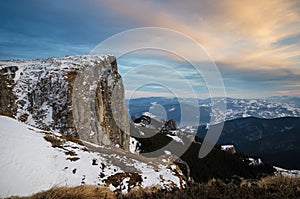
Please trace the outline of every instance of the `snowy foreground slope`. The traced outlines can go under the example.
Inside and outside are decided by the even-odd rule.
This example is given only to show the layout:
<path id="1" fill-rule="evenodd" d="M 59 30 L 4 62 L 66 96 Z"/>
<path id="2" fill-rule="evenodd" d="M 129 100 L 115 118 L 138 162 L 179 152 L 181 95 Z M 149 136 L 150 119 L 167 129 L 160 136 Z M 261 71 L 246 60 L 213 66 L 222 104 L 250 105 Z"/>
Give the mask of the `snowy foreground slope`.
<path id="1" fill-rule="evenodd" d="M 184 187 L 186 183 L 183 179 L 183 175 L 177 166 L 165 160 L 161 161 L 157 159 L 146 159 L 137 155 L 115 148 L 105 148 L 86 143 L 84 144 L 79 140 L 73 142 L 64 137 L 59 134 L 52 134 L 33 128 L 8 117 L 0 116 L 0 173 L 1 177 L 0 184 L 0 197 L 5 197 L 14 195 L 25 196 L 56 186 L 75 186 L 83 184 L 103 185 L 107 186 L 113 191 L 118 189 L 123 192 L 127 192 L 135 186 L 148 187 L 157 185 L 167 189 L 174 187 Z"/>

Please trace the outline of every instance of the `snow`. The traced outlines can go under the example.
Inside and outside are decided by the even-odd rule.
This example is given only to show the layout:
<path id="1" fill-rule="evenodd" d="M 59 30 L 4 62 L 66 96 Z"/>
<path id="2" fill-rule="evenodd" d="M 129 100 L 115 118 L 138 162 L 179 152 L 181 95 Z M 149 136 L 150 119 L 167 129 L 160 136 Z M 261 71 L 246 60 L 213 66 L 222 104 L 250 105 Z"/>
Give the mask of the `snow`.
<path id="1" fill-rule="evenodd" d="M 173 107 L 169 109 L 169 112 L 171 112 L 175 110 L 175 107 Z"/>
<path id="2" fill-rule="evenodd" d="M 243 113 L 242 117 L 244 118 L 249 117 L 250 117 L 252 116 L 247 113 Z"/>
<path id="3" fill-rule="evenodd" d="M 142 186 L 143 188 L 150 187 L 157 185 L 159 185 L 162 187 L 170 188 L 170 184 L 166 183 L 169 182 L 174 182 L 177 187 L 180 187 L 180 180 L 178 177 L 174 176 L 174 171 L 176 171 L 170 167 L 172 166 L 164 166 L 160 165 L 158 170 L 155 172 L 152 171 L 156 169 L 155 168 L 151 166 L 144 163 L 136 164 L 132 164 L 141 171 L 143 171 L 142 178 L 144 181 Z M 144 180 L 147 179 L 147 181 Z"/>
<path id="4" fill-rule="evenodd" d="M 53 122 L 52 113 L 53 115 L 53 110 L 51 106 L 43 105 L 42 108 L 42 110 L 45 110 L 45 118 L 43 120 L 45 124 L 49 125 Z"/>
<path id="5" fill-rule="evenodd" d="M 0 184 L 0 197 L 8 197 L 14 195 L 23 196 L 27 196 L 37 192 L 51 188 L 54 186 L 77 186 L 83 184 L 102 185 L 106 185 L 112 189 L 116 189 L 110 184 L 106 184 L 105 181 L 109 176 L 119 173 L 125 172 L 127 168 L 135 169 L 143 178 L 142 187 L 154 186 L 158 184 L 164 188 L 179 187 L 183 186 L 185 182 L 181 182 L 179 176 L 169 165 L 173 163 L 158 163 L 154 165 L 148 161 L 144 162 L 138 159 L 138 155 L 132 154 L 129 159 L 123 152 L 117 153 L 112 150 L 122 150 L 100 147 L 99 150 L 106 150 L 109 152 L 95 152 L 89 151 L 86 147 L 69 141 L 65 141 L 60 148 L 53 148 L 51 143 L 43 139 L 46 135 L 55 137 L 60 140 L 59 134 L 46 134 L 42 131 L 17 121 L 11 118 L 0 116 L 0 173 L 1 177 Z M 70 158 L 80 158 L 75 161 L 71 161 Z M 124 186 L 128 187 L 126 179 Z M 73 152 L 74 156 L 66 153 Z M 105 177 L 100 177 L 101 172 Z M 121 191 L 126 193 L 126 189 Z"/>
<path id="6" fill-rule="evenodd" d="M 181 127 L 180 130 L 186 133 L 194 134 L 196 132 L 196 128 L 192 126 L 183 126 L 185 127 Z"/>
<path id="7" fill-rule="evenodd" d="M 14 81 L 15 82 L 19 80 L 21 76 L 22 73 L 23 75 L 23 68 L 19 68 L 16 72 L 15 74 Z"/>
<path id="8" fill-rule="evenodd" d="M 180 137 L 179 136 L 175 136 L 167 134 L 167 136 L 173 139 L 174 141 L 184 144 L 184 143 Z"/>
<path id="9" fill-rule="evenodd" d="M 130 138 L 130 152 L 133 153 L 138 153 L 138 149 L 137 148 L 139 143 L 135 138 L 131 137 Z"/>
<path id="10" fill-rule="evenodd" d="M 225 120 L 225 121 L 243 117 L 254 117 L 270 119 L 274 118 L 291 116 L 294 117 L 300 117 L 300 107 L 292 104 L 284 103 L 277 103 L 262 99 L 240 99 L 226 98 L 226 110 L 222 111 L 216 108 L 212 111 L 211 115 L 213 119 L 210 124 L 214 124 L 219 123 Z M 206 108 L 212 107 L 212 104 L 209 102 L 199 100 L 200 107 L 208 107 Z"/>
<path id="11" fill-rule="evenodd" d="M 221 145 L 221 150 L 227 151 L 228 150 L 236 148 L 234 146 L 234 145 Z"/>
<path id="12" fill-rule="evenodd" d="M 92 160 L 97 159 L 99 163 L 103 160 L 94 153 L 69 148 L 76 153 L 81 158 L 77 161 L 72 161 L 68 160 L 63 150 L 52 148 L 51 143 L 44 140 L 44 134 L 36 133 L 28 128 L 29 127 L 12 119 L 0 116 L 0 133 L 1 143 L 0 148 L 1 152 L 0 157 L 1 163 L 1 177 L 0 196 L 3 197 L 13 195 L 29 195 L 42 190 L 48 189 L 54 186 L 73 186 L 80 185 L 83 180 L 84 175 L 85 177 L 84 183 L 91 184 L 101 183 L 101 180 L 94 174 L 99 173 L 99 169 L 91 164 Z M 120 172 L 120 168 L 115 167 L 115 169 Z M 76 168 L 76 174 L 72 173 Z"/>
<path id="13" fill-rule="evenodd" d="M 151 118 L 157 118 L 157 116 L 152 113 L 148 112 L 145 112 L 142 114 Z"/>
<path id="14" fill-rule="evenodd" d="M 273 168 L 277 170 L 276 171 L 275 174 L 277 175 L 281 175 L 291 177 L 300 177 L 300 170 L 289 170 L 278 167 L 273 166 L 275 167 Z"/>
<path id="15" fill-rule="evenodd" d="M 249 162 L 250 161 L 249 165 L 256 166 L 258 166 L 264 163 L 262 161 L 260 158 L 255 159 L 253 158 L 248 158 Z"/>

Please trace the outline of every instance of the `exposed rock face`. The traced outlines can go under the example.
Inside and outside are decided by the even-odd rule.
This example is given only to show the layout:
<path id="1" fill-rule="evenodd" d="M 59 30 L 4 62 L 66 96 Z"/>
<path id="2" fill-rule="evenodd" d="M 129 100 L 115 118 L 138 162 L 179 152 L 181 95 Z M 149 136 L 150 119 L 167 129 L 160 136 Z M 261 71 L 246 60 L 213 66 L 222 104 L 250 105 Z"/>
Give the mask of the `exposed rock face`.
<path id="1" fill-rule="evenodd" d="M 131 117 L 134 123 L 139 124 L 142 126 L 145 126 L 151 124 L 151 118 L 149 116 L 143 115 L 141 117 L 137 118 L 133 116 Z"/>
<path id="2" fill-rule="evenodd" d="M 87 56 L 74 56 L 58 58 L 53 58 L 29 61 L 0 61 L 0 114 L 10 116 L 15 118 L 40 129 L 73 135 L 87 141 L 102 145 L 119 145 L 125 149 L 129 149 L 129 122 L 126 109 L 124 95 L 124 90 L 121 77 L 117 70 L 117 65 L 115 57 L 105 55 L 101 56 L 93 55 Z"/>
<path id="3" fill-rule="evenodd" d="M 166 134 L 173 134 L 175 133 L 173 132 L 178 130 L 178 128 L 177 124 L 175 120 L 171 119 L 171 120 L 166 121 L 162 128 L 160 132 Z"/>

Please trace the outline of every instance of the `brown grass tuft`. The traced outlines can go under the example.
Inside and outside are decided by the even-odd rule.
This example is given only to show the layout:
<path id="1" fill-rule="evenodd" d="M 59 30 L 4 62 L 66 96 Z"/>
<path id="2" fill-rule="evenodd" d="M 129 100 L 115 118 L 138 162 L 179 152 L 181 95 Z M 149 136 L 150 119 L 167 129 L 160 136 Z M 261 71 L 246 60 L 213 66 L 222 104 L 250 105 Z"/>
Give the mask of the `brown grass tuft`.
<path id="1" fill-rule="evenodd" d="M 0 114 L 1 115 L 9 117 L 14 118 L 14 114 L 12 112 L 6 111 L 1 111 Z"/>
<path id="2" fill-rule="evenodd" d="M 131 190 L 128 194 L 117 197 L 124 199 L 125 198 L 131 199 L 146 198 L 155 198 L 159 199 L 164 198 L 193 198 L 246 198 L 296 198 L 300 198 L 300 178 L 281 176 L 269 176 L 259 180 L 251 179 L 245 179 L 236 177 L 233 180 L 225 182 L 219 179 L 212 179 L 205 183 L 193 183 L 189 185 L 186 189 L 174 189 L 170 191 L 159 189 L 147 189 L 135 188 Z"/>
<path id="3" fill-rule="evenodd" d="M 11 197 L 8 199 L 56 199 L 60 198 L 67 199 L 115 199 L 116 197 L 114 193 L 107 187 L 100 186 L 84 185 L 80 185 L 82 186 L 72 187 L 55 187 L 47 191 L 44 191 L 33 195 L 28 197 Z"/>
<path id="4" fill-rule="evenodd" d="M 74 151 L 66 151 L 65 154 L 68 155 L 73 156 L 77 156 L 76 152 Z"/>
<path id="5" fill-rule="evenodd" d="M 22 115 L 18 118 L 21 122 L 26 122 L 29 116 L 27 113 Z"/>
<path id="6" fill-rule="evenodd" d="M 53 147 L 63 148 L 64 140 L 61 139 L 55 136 L 48 134 L 44 136 L 44 139 L 52 144 L 52 148 Z"/>
<path id="7" fill-rule="evenodd" d="M 273 187 L 277 186 L 284 187 L 282 186 L 291 187 L 300 187 L 300 177 L 292 177 L 279 175 L 277 176 L 270 176 L 263 178 L 258 181 L 258 185 L 261 187 L 267 188 L 268 187 Z"/>
<path id="8" fill-rule="evenodd" d="M 68 157 L 67 160 L 70 160 L 72 163 L 72 161 L 76 161 L 80 159 L 79 157 Z"/>

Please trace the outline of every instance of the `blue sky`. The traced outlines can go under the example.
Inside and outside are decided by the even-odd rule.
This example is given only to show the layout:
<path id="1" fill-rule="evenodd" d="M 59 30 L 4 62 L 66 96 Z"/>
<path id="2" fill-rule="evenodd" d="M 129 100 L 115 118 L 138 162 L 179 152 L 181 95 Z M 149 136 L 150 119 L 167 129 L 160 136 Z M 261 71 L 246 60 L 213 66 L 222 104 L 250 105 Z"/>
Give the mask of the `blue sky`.
<path id="1" fill-rule="evenodd" d="M 99 43 L 116 34 L 133 28 L 152 27 L 168 28 L 180 32 L 200 44 L 208 55 L 207 59 L 191 50 L 183 40 L 171 40 L 167 38 L 158 36 L 156 42 L 164 42 L 172 44 L 174 51 L 186 52 L 198 67 L 212 67 L 210 58 L 214 61 L 222 78 L 226 94 L 231 97 L 259 97 L 281 95 L 287 95 L 300 96 L 300 4 L 296 1 L 279 0 L 271 1 L 237 1 L 231 0 L 223 1 L 209 0 L 203 1 L 157 0 L 149 1 L 127 0 L 120 1 L 114 0 L 64 0 L 58 1 L 42 0 L 28 0 L 24 1 L 14 0 L 0 1 L 0 59 L 30 59 L 90 53 Z M 127 94 L 134 91 L 135 97 L 150 96 L 172 96 L 170 90 L 181 92 L 179 96 L 205 98 L 211 96 L 210 87 L 215 85 L 207 85 L 206 79 L 211 77 L 196 72 L 186 60 L 176 58 L 172 55 L 156 54 L 142 49 L 139 53 L 130 53 L 118 60 L 120 71 L 124 78 Z M 149 38 L 137 37 L 126 42 L 143 42 L 149 44 L 155 41 Z M 143 83 L 147 79 L 152 77 L 153 83 L 148 85 Z M 146 75 L 142 74 L 142 70 L 133 70 L 142 65 Z M 116 50 L 121 49 L 116 43 L 112 48 Z M 98 53 L 109 53 L 103 49 Z"/>

